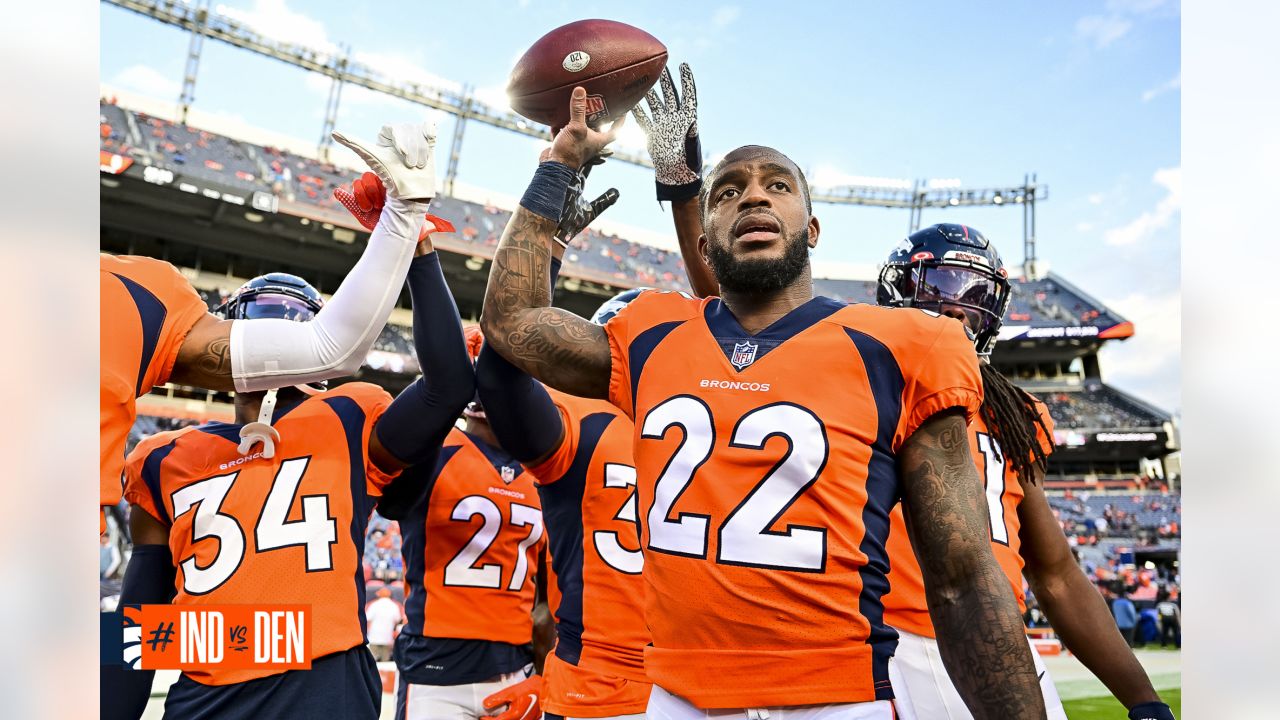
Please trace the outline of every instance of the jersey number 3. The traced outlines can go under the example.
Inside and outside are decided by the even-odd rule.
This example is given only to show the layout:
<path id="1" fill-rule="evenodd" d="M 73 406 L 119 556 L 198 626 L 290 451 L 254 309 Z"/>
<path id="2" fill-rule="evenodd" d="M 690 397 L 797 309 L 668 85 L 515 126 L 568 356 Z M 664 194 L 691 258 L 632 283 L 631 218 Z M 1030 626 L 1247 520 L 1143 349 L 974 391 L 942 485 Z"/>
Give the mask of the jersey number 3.
<path id="1" fill-rule="evenodd" d="M 306 572 L 332 570 L 332 545 L 337 542 L 336 519 L 329 514 L 329 498 L 325 495 L 309 495 L 301 498 L 301 519 L 293 521 L 287 519 L 310 457 L 285 460 L 276 474 L 254 530 L 256 551 L 261 552 L 295 546 L 304 546 Z M 192 524 L 192 543 L 208 538 L 218 539 L 218 553 L 210 564 L 200 568 L 194 553 L 181 561 L 184 591 L 192 595 L 207 594 L 223 584 L 242 564 L 246 548 L 245 534 L 236 518 L 219 511 L 239 471 L 191 483 L 171 495 L 174 520 L 195 508 Z"/>
<path id="2" fill-rule="evenodd" d="M 823 572 L 826 558 L 826 529 L 789 524 L 784 531 L 769 530 L 815 481 L 827 462 L 829 451 L 824 426 L 809 410 L 790 403 L 776 403 L 751 410 L 736 423 L 729 447 L 762 450 L 770 437 L 781 437 L 789 444 L 789 450 L 726 517 L 718 530 L 717 563 L 798 571 Z M 655 407 L 645 418 L 641 436 L 646 439 L 661 439 L 673 426 L 683 430 L 684 439 L 656 482 L 653 503 L 647 515 L 648 548 L 661 552 L 699 558 L 706 557 L 710 516 L 682 512 L 675 520 L 669 518 L 671 509 L 693 480 L 696 471 L 710 458 L 715 442 L 714 422 L 709 407 L 693 396 L 676 396 Z"/>

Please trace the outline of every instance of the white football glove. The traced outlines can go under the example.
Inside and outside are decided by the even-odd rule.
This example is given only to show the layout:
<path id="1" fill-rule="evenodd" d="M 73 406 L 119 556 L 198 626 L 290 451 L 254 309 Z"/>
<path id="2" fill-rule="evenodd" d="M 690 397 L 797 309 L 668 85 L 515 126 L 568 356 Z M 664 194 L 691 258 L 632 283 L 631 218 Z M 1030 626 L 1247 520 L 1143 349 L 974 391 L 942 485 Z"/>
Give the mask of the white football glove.
<path id="1" fill-rule="evenodd" d="M 435 195 L 434 149 L 436 138 L 436 129 L 433 123 L 414 124 L 402 123 L 382 126 L 376 146 L 368 147 L 337 132 L 332 133 L 333 139 L 352 150 L 363 159 L 381 180 L 391 195 L 401 200 L 430 201 Z"/>

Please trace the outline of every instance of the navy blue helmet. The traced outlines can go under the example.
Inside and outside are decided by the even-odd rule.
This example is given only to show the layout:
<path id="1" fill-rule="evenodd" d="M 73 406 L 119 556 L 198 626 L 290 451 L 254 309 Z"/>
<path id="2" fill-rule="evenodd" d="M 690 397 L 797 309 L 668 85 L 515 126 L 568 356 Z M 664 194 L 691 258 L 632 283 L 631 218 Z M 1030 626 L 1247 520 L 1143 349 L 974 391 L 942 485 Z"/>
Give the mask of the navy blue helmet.
<path id="1" fill-rule="evenodd" d="M 302 278 L 288 273 L 274 272 L 251 279 L 235 291 L 215 312 L 229 320 L 270 318 L 309 322 L 320 310 L 324 303 L 319 292 Z"/>
<path id="2" fill-rule="evenodd" d="M 914 307 L 942 314 L 948 309 L 961 310 L 969 321 L 966 328 L 980 356 L 989 354 L 997 338 L 1011 299 L 1011 286 L 998 252 L 982 233 L 966 225 L 943 223 L 920 230 L 902 241 L 890 254 L 880 272 L 877 293 L 877 304 L 891 307 Z"/>
<path id="3" fill-rule="evenodd" d="M 647 287 L 638 287 L 621 292 L 603 303 L 592 316 L 591 321 L 595 324 L 603 326 L 619 312 L 643 292 L 652 289 Z"/>

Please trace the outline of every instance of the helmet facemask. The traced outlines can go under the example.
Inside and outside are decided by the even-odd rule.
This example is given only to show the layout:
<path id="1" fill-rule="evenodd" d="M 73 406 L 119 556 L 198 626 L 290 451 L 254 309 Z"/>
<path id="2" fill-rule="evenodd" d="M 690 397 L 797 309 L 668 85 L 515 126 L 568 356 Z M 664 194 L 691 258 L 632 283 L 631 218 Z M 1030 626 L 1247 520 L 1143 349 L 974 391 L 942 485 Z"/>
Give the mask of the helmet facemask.
<path id="1" fill-rule="evenodd" d="M 968 321 L 965 328 L 979 355 L 989 355 L 998 335 L 1011 298 L 1011 285 L 1002 274 L 977 263 L 953 259 L 919 259 L 906 264 L 888 264 L 881 270 L 877 303 L 892 307 L 912 307 L 940 314 L 951 308 L 964 313 Z"/>

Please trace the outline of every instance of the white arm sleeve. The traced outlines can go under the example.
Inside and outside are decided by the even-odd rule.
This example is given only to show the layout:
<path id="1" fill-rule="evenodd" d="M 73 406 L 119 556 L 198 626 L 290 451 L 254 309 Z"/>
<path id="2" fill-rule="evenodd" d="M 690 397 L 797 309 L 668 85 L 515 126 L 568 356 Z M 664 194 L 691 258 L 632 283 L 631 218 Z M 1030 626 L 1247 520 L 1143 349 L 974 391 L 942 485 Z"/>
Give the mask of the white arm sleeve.
<path id="1" fill-rule="evenodd" d="M 233 323 L 230 335 L 230 351 L 235 388 L 241 392 L 258 391 L 339 377 L 354 373 L 362 364 L 385 323 L 403 287 L 429 203 L 400 200 L 388 193 L 387 200 L 362 256 L 321 311 L 309 322 L 269 319 L 238 320 Z"/>

